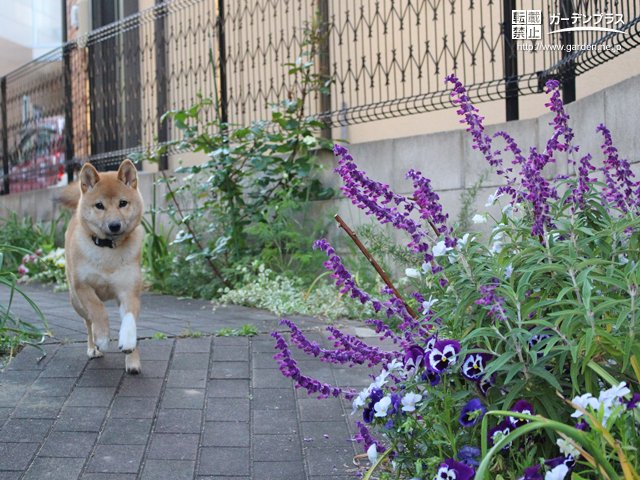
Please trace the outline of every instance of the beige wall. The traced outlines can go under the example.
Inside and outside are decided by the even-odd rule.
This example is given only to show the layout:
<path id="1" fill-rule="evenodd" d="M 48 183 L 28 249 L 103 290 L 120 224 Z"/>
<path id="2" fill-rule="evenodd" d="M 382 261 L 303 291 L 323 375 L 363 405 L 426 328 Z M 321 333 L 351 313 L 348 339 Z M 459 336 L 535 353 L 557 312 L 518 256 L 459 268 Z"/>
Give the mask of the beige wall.
<path id="1" fill-rule="evenodd" d="M 3 76 L 27 63 L 31 61 L 32 55 L 31 49 L 15 43 L 8 39 L 0 37 L 0 76 Z"/>

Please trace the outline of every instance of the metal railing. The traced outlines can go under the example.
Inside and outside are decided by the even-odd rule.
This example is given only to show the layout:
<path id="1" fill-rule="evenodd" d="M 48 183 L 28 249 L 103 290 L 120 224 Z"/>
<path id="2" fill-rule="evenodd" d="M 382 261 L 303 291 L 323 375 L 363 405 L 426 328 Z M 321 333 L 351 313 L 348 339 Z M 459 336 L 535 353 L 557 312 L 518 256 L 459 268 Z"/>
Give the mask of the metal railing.
<path id="1" fill-rule="evenodd" d="M 295 88 L 286 63 L 295 61 L 303 48 L 305 25 L 319 20 L 327 33 L 315 62 L 319 72 L 334 80 L 329 93 L 308 98 L 307 111 L 325 121 L 328 126 L 349 125 L 449 108 L 451 104 L 443 79 L 449 73 L 456 72 L 476 102 L 506 98 L 507 119 L 518 118 L 518 96 L 540 92 L 544 81 L 551 77 L 561 78 L 566 101 L 575 99 L 575 77 L 640 44 L 640 1 L 582 0 L 306 0 L 170 0 L 80 37 L 0 79 L 0 130 L 2 134 L 2 194 L 63 183 L 77 165 L 88 160 L 104 170 L 117 164 L 125 155 L 177 139 L 179 132 L 159 119 L 166 110 L 189 108 L 201 96 L 219 95 L 223 119 L 239 125 L 270 118 L 270 106 L 288 97 Z M 616 26 L 606 31 L 564 31 L 552 37 L 544 31 L 540 40 L 517 40 L 521 27 L 517 13 L 539 10 L 542 29 L 567 29 L 579 22 L 606 22 L 613 16 Z M 549 39 L 555 48 L 536 48 Z"/>

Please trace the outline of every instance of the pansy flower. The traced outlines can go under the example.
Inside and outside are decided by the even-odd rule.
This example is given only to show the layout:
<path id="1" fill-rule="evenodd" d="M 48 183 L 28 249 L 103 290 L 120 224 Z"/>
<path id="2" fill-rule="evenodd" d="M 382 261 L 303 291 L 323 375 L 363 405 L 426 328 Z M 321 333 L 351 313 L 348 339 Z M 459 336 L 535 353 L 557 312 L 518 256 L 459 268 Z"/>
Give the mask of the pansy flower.
<path id="1" fill-rule="evenodd" d="M 461 369 L 463 376 L 468 379 L 473 381 L 477 381 L 481 379 L 485 371 L 487 364 L 493 357 L 491 354 L 483 353 L 469 353 L 464 360 Z"/>
<path id="2" fill-rule="evenodd" d="M 535 414 L 533 406 L 528 402 L 523 399 L 519 400 L 512 406 L 511 411 L 522 414 L 531 415 Z M 529 420 L 509 416 L 508 420 L 510 424 L 514 429 L 529 423 Z"/>
<path id="3" fill-rule="evenodd" d="M 436 335 L 431 335 L 433 336 L 428 337 L 425 342 L 425 351 L 427 352 L 433 349 L 437 341 L 438 340 Z"/>
<path id="4" fill-rule="evenodd" d="M 374 418 L 374 408 L 375 404 L 381 400 L 384 395 L 382 390 L 378 388 L 373 388 L 369 396 L 370 401 L 367 407 L 363 411 L 363 420 L 367 423 L 371 423 Z"/>
<path id="5" fill-rule="evenodd" d="M 508 435 L 512 432 L 513 427 L 508 420 L 504 420 L 495 427 L 489 430 L 488 435 L 489 444 L 492 446 L 499 442 L 502 438 Z M 511 446 L 511 441 L 508 444 L 504 446 L 502 450 L 504 451 L 508 450 Z"/>
<path id="6" fill-rule="evenodd" d="M 495 376 L 493 375 L 489 378 L 481 378 L 477 383 L 477 385 L 481 393 L 486 397 L 489 390 L 492 387 L 494 383 Z"/>
<path id="7" fill-rule="evenodd" d="M 426 371 L 422 374 L 421 378 L 423 381 L 427 381 L 429 382 L 431 386 L 435 386 L 439 384 L 441 379 L 441 377 L 438 373 L 430 371 Z"/>
<path id="8" fill-rule="evenodd" d="M 629 410 L 633 410 L 638 407 L 638 405 L 640 402 L 640 393 L 635 393 L 634 392 L 631 398 L 626 404 L 627 409 Z"/>
<path id="9" fill-rule="evenodd" d="M 473 467 L 477 467 L 479 464 L 479 458 L 481 454 L 481 450 L 479 448 L 466 445 L 462 447 L 458 452 L 458 459 L 466 465 Z"/>
<path id="10" fill-rule="evenodd" d="M 404 395 L 401 400 L 402 407 L 402 411 L 407 412 L 411 412 L 415 411 L 417 404 L 423 399 L 422 395 L 410 392 Z"/>
<path id="11" fill-rule="evenodd" d="M 425 351 L 421 347 L 417 345 L 411 345 L 405 350 L 404 363 L 407 370 L 424 366 Z"/>
<path id="12" fill-rule="evenodd" d="M 375 410 L 374 416 L 379 418 L 386 417 L 388 413 L 389 408 L 391 405 L 391 400 L 390 396 L 385 396 L 374 405 L 374 412 Z"/>
<path id="13" fill-rule="evenodd" d="M 486 409 L 478 398 L 474 398 L 467 403 L 462 409 L 459 419 L 460 424 L 465 427 L 470 427 L 476 425 L 482 418 L 486 412 Z"/>
<path id="14" fill-rule="evenodd" d="M 475 474 L 475 470 L 469 466 L 451 459 L 446 459 L 440 466 L 434 480 L 471 480 Z"/>
<path id="15" fill-rule="evenodd" d="M 428 364 L 431 371 L 438 373 L 444 372 L 446 370 L 452 365 L 456 363 L 458 358 L 458 354 L 460 350 L 460 343 L 455 340 L 440 340 L 435 342 L 434 346 L 427 356 Z"/>
<path id="16" fill-rule="evenodd" d="M 535 465 L 530 467 L 529 467 L 524 470 L 524 475 L 517 480 L 544 480 L 541 471 L 540 473 L 541 465 Z"/>
<path id="17" fill-rule="evenodd" d="M 534 350 L 539 343 L 551 337 L 552 336 L 546 333 L 538 333 L 540 334 L 536 334 L 532 335 L 528 341 L 528 345 L 530 350 Z M 539 357 L 543 356 L 543 352 L 538 350 L 537 355 Z"/>

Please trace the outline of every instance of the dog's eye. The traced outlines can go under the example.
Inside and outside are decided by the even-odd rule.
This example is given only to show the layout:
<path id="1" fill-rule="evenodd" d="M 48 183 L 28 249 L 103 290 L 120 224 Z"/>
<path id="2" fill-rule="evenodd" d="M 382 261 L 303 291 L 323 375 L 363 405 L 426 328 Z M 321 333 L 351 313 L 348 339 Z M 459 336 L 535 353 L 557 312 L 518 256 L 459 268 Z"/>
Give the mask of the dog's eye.
<path id="1" fill-rule="evenodd" d="M 124 200 L 120 200 L 119 204 L 119 208 L 122 208 L 128 205 L 128 202 Z"/>
<path id="2" fill-rule="evenodd" d="M 95 204 L 95 207 L 100 210 L 104 210 L 104 206 L 102 202 L 99 202 Z"/>

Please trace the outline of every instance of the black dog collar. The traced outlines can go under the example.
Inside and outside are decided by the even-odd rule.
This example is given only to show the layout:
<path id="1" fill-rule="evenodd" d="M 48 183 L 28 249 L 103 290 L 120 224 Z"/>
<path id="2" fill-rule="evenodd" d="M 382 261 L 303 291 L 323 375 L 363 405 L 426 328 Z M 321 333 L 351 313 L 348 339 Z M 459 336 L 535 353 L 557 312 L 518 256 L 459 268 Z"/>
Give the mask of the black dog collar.
<path id="1" fill-rule="evenodd" d="M 114 248 L 114 243 L 112 239 L 102 239 L 95 237 L 97 236 L 93 236 L 91 237 L 95 245 L 99 247 L 105 247 Z"/>

